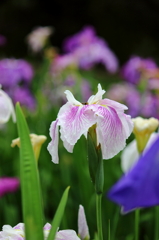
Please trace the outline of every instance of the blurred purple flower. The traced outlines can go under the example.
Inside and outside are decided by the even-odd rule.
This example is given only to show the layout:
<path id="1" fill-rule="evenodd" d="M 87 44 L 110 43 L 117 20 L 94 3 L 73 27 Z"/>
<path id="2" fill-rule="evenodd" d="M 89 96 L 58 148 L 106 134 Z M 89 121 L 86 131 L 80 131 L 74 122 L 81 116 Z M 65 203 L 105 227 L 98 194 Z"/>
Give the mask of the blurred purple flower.
<path id="1" fill-rule="evenodd" d="M 110 98 L 113 100 L 121 102 L 127 105 L 128 107 L 128 114 L 134 117 L 138 116 L 140 113 L 140 103 L 141 99 L 140 94 L 132 84 L 123 83 L 121 84 L 113 84 L 110 89 L 109 89 L 107 93 L 109 99 Z"/>
<path id="2" fill-rule="evenodd" d="M 142 74 L 146 74 L 144 73 L 148 70 L 154 70 L 158 67 L 157 66 L 153 59 L 148 58 L 146 59 L 142 58 L 138 56 L 132 56 L 124 66 L 122 67 L 121 72 L 122 77 L 127 81 L 132 83 L 134 84 L 138 84 L 138 83 L 143 76 Z"/>
<path id="3" fill-rule="evenodd" d="M 31 82 L 33 75 L 33 69 L 31 65 L 26 61 L 21 59 L 3 59 L 1 60 L 0 61 L 0 84 L 4 85 L 2 86 L 11 88 L 10 87 L 14 86 L 20 82 L 23 81 L 27 83 Z"/>
<path id="4" fill-rule="evenodd" d="M 11 192 L 15 192 L 18 189 L 19 185 L 19 180 L 18 178 L 8 177 L 1 177 L 0 180 L 0 197 L 1 197 L 6 194 Z"/>
<path id="5" fill-rule="evenodd" d="M 110 49 L 105 41 L 97 36 L 93 27 L 85 27 L 82 31 L 78 33 L 73 36 L 68 38 L 64 41 L 64 45 L 63 48 L 68 52 L 70 57 L 70 52 L 74 57 L 74 61 L 80 68 L 88 70 L 98 63 L 102 63 L 109 72 L 112 73 L 116 72 L 118 68 L 118 61 L 115 55 Z"/>
<path id="6" fill-rule="evenodd" d="M 141 115 L 142 115 L 146 117 L 152 117 L 152 116 L 156 118 L 159 118 L 159 97 L 152 94 L 148 92 L 144 94 L 141 99 L 141 112 L 140 110 Z"/>
<path id="7" fill-rule="evenodd" d="M 87 26 L 83 28 L 83 30 L 76 34 L 72 36 L 65 39 L 63 45 L 63 49 L 67 52 L 71 52 L 75 50 L 80 47 L 86 45 L 84 46 L 88 45 L 93 42 L 96 41 L 96 34 L 95 29 L 91 26 Z"/>
<path id="8" fill-rule="evenodd" d="M 5 45 L 7 41 L 6 37 L 0 34 L 0 46 L 1 46 Z"/>
<path id="9" fill-rule="evenodd" d="M 16 87 L 11 94 L 12 96 L 12 100 L 13 98 L 14 103 L 19 102 L 22 104 L 20 105 L 26 106 L 28 108 L 33 110 L 35 107 L 35 100 L 31 93 L 29 89 L 24 87 Z"/>
<path id="10" fill-rule="evenodd" d="M 140 158 L 131 170 L 120 179 L 111 189 L 108 194 L 108 197 L 113 201 L 117 203 L 122 206 L 122 209 L 124 213 L 131 211 L 137 208 L 150 207 L 155 205 L 159 205 L 159 192 L 158 188 L 159 176 L 159 138 L 157 138 L 153 145 L 148 149 L 144 155 L 140 157 Z"/>

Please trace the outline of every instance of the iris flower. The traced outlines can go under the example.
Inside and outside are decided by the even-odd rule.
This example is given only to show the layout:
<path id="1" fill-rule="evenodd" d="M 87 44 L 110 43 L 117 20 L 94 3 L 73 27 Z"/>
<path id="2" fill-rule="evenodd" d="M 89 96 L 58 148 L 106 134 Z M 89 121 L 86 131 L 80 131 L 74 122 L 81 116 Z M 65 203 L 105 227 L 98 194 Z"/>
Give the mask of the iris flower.
<path id="1" fill-rule="evenodd" d="M 69 152 L 73 152 L 73 148 L 75 144 L 78 140 L 83 134 L 87 136 L 88 129 L 94 125 L 96 126 L 97 145 L 101 145 L 103 159 L 108 159 L 114 156 L 125 147 L 125 142 L 131 133 L 133 128 L 133 123 L 129 115 L 124 114 L 124 110 L 128 108 L 124 105 L 119 103 L 112 100 L 106 99 L 102 99 L 102 95 L 106 92 L 102 89 L 100 84 L 98 84 L 98 92 L 90 97 L 86 103 L 81 103 L 75 99 L 73 95 L 70 91 L 66 90 L 65 92 L 67 100 L 68 100 L 66 104 L 62 106 L 55 121 L 53 121 L 50 127 L 50 135 L 52 139 L 48 146 L 48 150 L 52 157 L 52 161 L 55 163 L 59 163 L 58 152 L 58 144 L 59 140 L 58 133 L 59 125 L 60 127 L 61 139 L 62 139 L 64 146 Z"/>
<path id="2" fill-rule="evenodd" d="M 154 206 L 155 205 L 159 205 L 159 192 L 158 188 L 159 176 L 159 136 L 151 147 L 146 151 L 144 155 L 142 155 L 132 169 L 119 180 L 112 188 L 109 192 L 108 195 L 111 200 L 117 203 L 122 206 L 122 211 L 126 213 L 133 210 L 137 208 Z"/>

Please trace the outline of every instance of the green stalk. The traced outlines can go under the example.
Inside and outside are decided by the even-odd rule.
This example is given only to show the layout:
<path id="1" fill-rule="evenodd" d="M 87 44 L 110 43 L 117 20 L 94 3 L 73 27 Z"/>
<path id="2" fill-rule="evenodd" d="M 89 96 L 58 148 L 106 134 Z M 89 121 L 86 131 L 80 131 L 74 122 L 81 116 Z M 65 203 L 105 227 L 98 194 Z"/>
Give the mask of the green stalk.
<path id="1" fill-rule="evenodd" d="M 156 206 L 155 209 L 155 240 L 159 240 L 159 206 Z"/>
<path id="2" fill-rule="evenodd" d="M 139 224 L 140 220 L 139 222 L 140 216 L 140 209 L 136 209 L 135 212 L 135 240 L 138 240 L 139 238 Z"/>
<path id="3" fill-rule="evenodd" d="M 103 240 L 102 225 L 102 221 L 101 208 L 101 204 L 102 194 L 96 194 L 96 207 L 97 221 L 97 228 L 98 236 L 98 240 Z"/>

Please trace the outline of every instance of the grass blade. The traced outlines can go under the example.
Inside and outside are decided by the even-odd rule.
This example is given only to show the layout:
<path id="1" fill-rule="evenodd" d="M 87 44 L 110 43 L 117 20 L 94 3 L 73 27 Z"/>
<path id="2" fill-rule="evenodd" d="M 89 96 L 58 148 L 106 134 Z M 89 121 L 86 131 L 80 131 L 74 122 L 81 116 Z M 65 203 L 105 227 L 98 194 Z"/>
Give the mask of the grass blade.
<path id="1" fill-rule="evenodd" d="M 70 187 L 67 187 L 63 194 L 63 195 L 60 202 L 57 210 L 56 211 L 54 218 L 52 222 L 52 227 L 51 229 L 48 237 L 47 240 L 54 240 L 57 230 L 59 226 L 64 213 L 65 208 L 67 201 L 68 196 L 68 192 Z"/>

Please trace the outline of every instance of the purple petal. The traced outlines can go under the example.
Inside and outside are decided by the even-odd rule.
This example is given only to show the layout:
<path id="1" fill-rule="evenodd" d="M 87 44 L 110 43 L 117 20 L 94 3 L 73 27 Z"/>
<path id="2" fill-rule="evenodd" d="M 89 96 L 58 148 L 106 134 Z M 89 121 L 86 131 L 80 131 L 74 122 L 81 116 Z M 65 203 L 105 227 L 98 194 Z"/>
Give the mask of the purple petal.
<path id="1" fill-rule="evenodd" d="M 136 208 L 147 207 L 153 206 L 159 204 L 159 192 L 158 188 L 159 176 L 159 137 L 155 142 L 144 155 L 140 157 L 140 158 L 132 169 L 117 182 L 111 189 L 108 194 L 109 198 L 119 204 L 123 207 L 123 211 L 126 212 L 130 211 Z"/>

